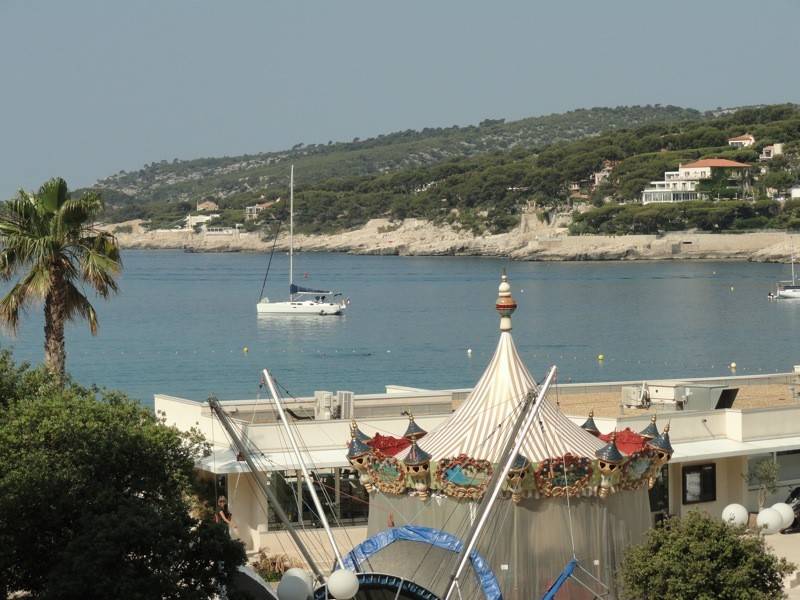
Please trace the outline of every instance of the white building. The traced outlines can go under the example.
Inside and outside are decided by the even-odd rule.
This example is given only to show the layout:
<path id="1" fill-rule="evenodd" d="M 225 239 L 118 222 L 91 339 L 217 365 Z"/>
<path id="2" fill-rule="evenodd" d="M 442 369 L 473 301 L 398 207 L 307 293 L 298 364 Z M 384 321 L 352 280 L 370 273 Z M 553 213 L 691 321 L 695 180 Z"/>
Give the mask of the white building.
<path id="1" fill-rule="evenodd" d="M 203 215 L 187 215 L 184 220 L 184 229 L 192 229 L 199 224 L 204 231 L 206 228 L 206 223 L 211 220 L 218 217 L 218 214 L 207 214 Z"/>
<path id="2" fill-rule="evenodd" d="M 683 202 L 703 199 L 704 195 L 697 191 L 698 182 L 711 178 L 716 169 L 726 169 L 731 170 L 732 174 L 741 173 L 744 169 L 748 169 L 751 165 L 726 159 L 711 158 L 713 159 L 703 159 L 679 166 L 679 171 L 665 172 L 664 181 L 652 181 L 649 186 L 642 191 L 642 204 Z"/>
<path id="3" fill-rule="evenodd" d="M 736 147 L 738 148 L 751 146 L 755 144 L 755 138 L 750 134 L 745 134 L 740 136 L 739 136 L 728 139 L 728 145 L 732 147 Z"/>
<path id="4" fill-rule="evenodd" d="M 647 409 L 619 408 L 623 387 L 641 386 L 643 382 L 620 382 L 585 384 L 560 384 L 553 393 L 562 409 L 575 423 L 582 424 L 590 407 L 596 411 L 594 419 L 600 431 L 644 430 L 655 412 L 661 427 L 668 423 L 674 453 L 670 462 L 663 468 L 650 500 L 654 520 L 663 514 L 682 515 L 695 508 L 717 517 L 728 503 L 741 503 L 754 513 L 758 508 L 758 485 L 748 482 L 748 472 L 759 460 L 774 460 L 779 468 L 778 490 L 767 498 L 767 505 L 784 500 L 790 490 L 800 484 L 800 369 L 796 366 L 795 372 L 771 375 L 682 380 L 684 386 L 739 388 L 732 408 L 692 410 L 691 399 L 678 411 L 679 404 L 654 404 Z M 446 421 L 471 390 L 426 390 L 388 385 L 385 394 L 354 395 L 350 392 L 316 392 L 314 397 L 295 399 L 284 404 L 296 414 L 315 418 L 295 421 L 294 431 L 306 453 L 305 461 L 314 466 L 321 486 L 329 492 L 329 508 L 342 528 L 340 535 L 354 545 L 366 537 L 366 502 L 368 495 L 346 457 L 351 419 L 357 419 L 359 429 L 369 436 L 402 436 L 409 422 L 400 412 L 410 409 L 421 427 L 430 432 Z M 198 462 L 198 468 L 217 481 L 218 493 L 227 495 L 242 538 L 249 551 L 290 545 L 285 531 L 273 531 L 279 525 L 245 463 L 238 459 L 219 423 L 215 423 L 207 403 L 156 394 L 155 412 L 180 429 L 198 428 L 212 445 L 212 454 Z M 286 444 L 286 436 L 268 400 L 222 401 L 224 409 L 262 454 L 258 461 L 278 496 L 284 498 L 286 511 L 310 530 L 317 526 L 307 506 L 308 498 L 298 475 L 299 463 Z M 651 391 L 660 384 L 650 381 Z"/>
<path id="5" fill-rule="evenodd" d="M 790 198 L 793 199 L 800 199 L 800 185 L 796 185 L 791 188 L 790 193 Z"/>
<path id="6" fill-rule="evenodd" d="M 775 157 L 783 154 L 783 143 L 777 143 L 770 145 L 764 146 L 760 155 L 759 156 L 759 161 L 763 161 L 762 162 L 770 160 Z"/>
<path id="7" fill-rule="evenodd" d="M 256 220 L 261 213 L 268 208 L 276 202 L 262 202 L 254 205 L 248 206 L 245 207 L 245 220 L 248 221 L 252 220 Z"/>

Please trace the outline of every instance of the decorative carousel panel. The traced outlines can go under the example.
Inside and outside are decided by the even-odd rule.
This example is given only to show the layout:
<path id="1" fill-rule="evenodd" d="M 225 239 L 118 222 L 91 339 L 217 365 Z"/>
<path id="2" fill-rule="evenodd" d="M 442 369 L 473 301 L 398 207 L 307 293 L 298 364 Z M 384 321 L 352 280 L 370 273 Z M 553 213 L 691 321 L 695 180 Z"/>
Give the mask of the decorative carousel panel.
<path id="1" fill-rule="evenodd" d="M 572 497 L 582 495 L 590 484 L 594 473 L 593 461 L 585 457 L 579 457 L 568 454 L 563 457 L 545 459 L 538 464 L 534 473 L 539 493 L 544 496 L 564 496 L 568 494 Z"/>
<path id="2" fill-rule="evenodd" d="M 406 487 L 406 467 L 399 461 L 395 458 L 390 456 L 375 456 L 369 463 L 369 472 L 372 484 L 383 493 L 400 494 L 404 492 Z"/>
<path id="3" fill-rule="evenodd" d="M 458 498 L 478 499 L 483 495 L 492 476 L 493 468 L 489 461 L 480 459 L 473 459 L 463 454 L 454 458 L 443 459 L 439 461 L 435 476 L 439 489 L 447 495 Z"/>
<path id="4" fill-rule="evenodd" d="M 637 489 L 647 482 L 652 468 L 655 456 L 653 451 L 649 449 L 644 449 L 633 453 L 629 456 L 623 465 L 620 480 L 620 488 L 628 490 L 633 489 Z"/>

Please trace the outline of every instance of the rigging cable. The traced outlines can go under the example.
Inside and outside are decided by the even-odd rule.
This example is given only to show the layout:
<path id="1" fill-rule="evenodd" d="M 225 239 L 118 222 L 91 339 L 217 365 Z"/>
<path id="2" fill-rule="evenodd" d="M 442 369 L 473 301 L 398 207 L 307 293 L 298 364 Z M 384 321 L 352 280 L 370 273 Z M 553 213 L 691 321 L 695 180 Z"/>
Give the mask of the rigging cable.
<path id="1" fill-rule="evenodd" d="M 283 221 L 278 220 L 278 226 L 277 226 L 273 242 L 265 275 L 262 285 L 261 291 L 259 295 L 258 302 L 262 298 L 271 264 L 274 254 L 282 222 Z"/>

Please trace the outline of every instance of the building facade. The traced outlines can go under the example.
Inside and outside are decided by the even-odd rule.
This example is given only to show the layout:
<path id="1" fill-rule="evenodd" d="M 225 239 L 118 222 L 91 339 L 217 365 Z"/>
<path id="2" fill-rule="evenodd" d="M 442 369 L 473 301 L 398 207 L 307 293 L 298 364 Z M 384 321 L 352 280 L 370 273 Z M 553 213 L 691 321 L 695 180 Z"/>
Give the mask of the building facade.
<path id="1" fill-rule="evenodd" d="M 745 135 L 738 136 L 728 139 L 728 145 L 732 147 L 742 148 L 751 146 L 755 144 L 755 138 L 750 134 L 743 134 Z"/>
<path id="2" fill-rule="evenodd" d="M 663 181 L 652 181 L 649 186 L 643 190 L 641 200 L 642 204 L 659 203 L 670 203 L 700 200 L 706 199 L 706 195 L 698 191 L 698 186 L 701 181 L 710 179 L 722 170 L 728 177 L 730 186 L 735 187 L 746 181 L 743 175 L 750 168 L 749 164 L 723 159 L 703 159 L 679 166 L 678 171 L 665 172 Z"/>

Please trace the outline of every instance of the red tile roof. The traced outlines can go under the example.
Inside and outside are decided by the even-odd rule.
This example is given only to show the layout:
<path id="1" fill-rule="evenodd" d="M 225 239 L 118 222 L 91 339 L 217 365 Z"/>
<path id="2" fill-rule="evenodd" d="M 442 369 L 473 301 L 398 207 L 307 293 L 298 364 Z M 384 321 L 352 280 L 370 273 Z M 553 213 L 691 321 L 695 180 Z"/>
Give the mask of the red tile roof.
<path id="1" fill-rule="evenodd" d="M 716 168 L 749 168 L 751 164 L 742 163 L 726 159 L 712 158 L 708 159 L 703 159 L 687 164 L 681 165 L 681 168 L 701 168 L 705 167 Z"/>

